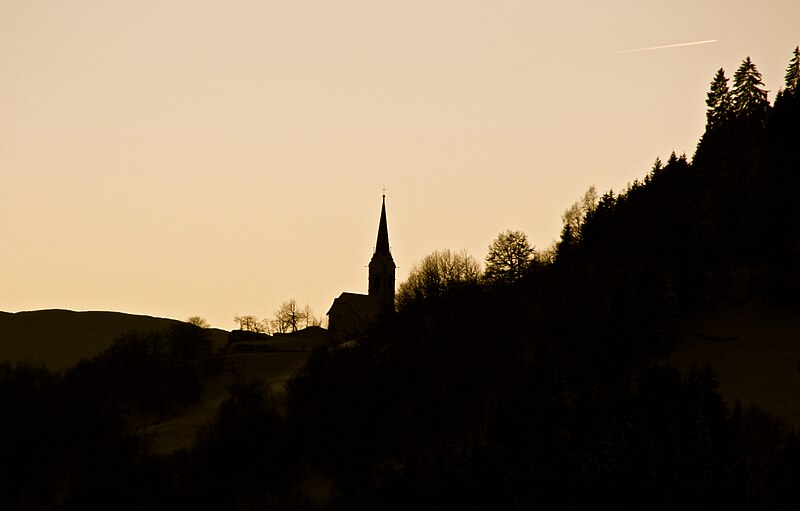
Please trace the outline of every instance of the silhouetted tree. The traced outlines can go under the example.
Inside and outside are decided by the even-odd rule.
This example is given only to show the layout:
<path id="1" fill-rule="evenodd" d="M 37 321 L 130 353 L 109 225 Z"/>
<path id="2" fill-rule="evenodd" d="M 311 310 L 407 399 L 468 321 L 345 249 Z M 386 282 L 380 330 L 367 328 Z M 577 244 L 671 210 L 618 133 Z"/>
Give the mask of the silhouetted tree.
<path id="1" fill-rule="evenodd" d="M 306 328 L 313 326 L 323 326 L 324 318 L 315 316 L 314 312 L 307 303 L 303 309 L 304 323 Z"/>
<path id="2" fill-rule="evenodd" d="M 212 344 L 210 335 L 206 328 L 191 323 L 185 324 L 178 324 L 174 326 L 167 332 L 167 336 L 169 347 L 169 355 L 177 361 L 185 363 L 190 363 L 201 357 L 210 355 L 212 348 Z"/>
<path id="3" fill-rule="evenodd" d="M 562 222 L 565 228 L 569 226 L 569 232 L 574 239 L 579 239 L 581 231 L 584 221 L 588 215 L 592 213 L 596 207 L 598 202 L 598 195 L 595 187 L 591 186 L 580 199 L 571 205 L 562 215 Z"/>
<path id="4" fill-rule="evenodd" d="M 767 98 L 767 91 L 763 89 L 764 84 L 761 75 L 748 55 L 742 63 L 735 73 L 733 79 L 734 80 L 732 92 L 734 109 L 737 115 L 741 118 L 751 118 L 755 117 L 760 118 L 765 114 L 769 106 Z"/>
<path id="5" fill-rule="evenodd" d="M 476 284 L 481 273 L 480 263 L 464 250 L 457 252 L 447 249 L 440 251 L 435 251 L 412 266 L 407 280 L 401 284 L 396 295 L 397 306 L 399 310 L 424 300 L 439 297 L 449 290 L 469 284 Z"/>
<path id="6" fill-rule="evenodd" d="M 274 318 L 272 324 L 276 332 L 282 333 L 293 332 L 297 331 L 299 326 L 308 319 L 308 312 L 299 308 L 295 299 L 285 300 L 274 313 Z"/>
<path id="7" fill-rule="evenodd" d="M 720 67 L 711 83 L 710 89 L 707 95 L 706 103 L 708 107 L 707 112 L 707 129 L 721 128 L 729 120 L 732 112 L 733 104 L 732 96 L 728 86 L 728 78 L 726 78 L 724 69 Z"/>
<path id="8" fill-rule="evenodd" d="M 258 333 L 269 333 L 270 327 L 270 323 L 268 320 L 260 321 L 255 315 L 245 315 L 243 316 L 235 316 L 234 321 L 237 325 L 239 330 L 241 330 Z"/>
<path id="9" fill-rule="evenodd" d="M 207 331 L 190 324 L 179 324 L 167 331 L 146 333 L 132 332 L 117 337 L 110 347 L 86 363 L 95 374 L 98 395 L 106 399 L 111 407 L 136 413 L 154 411 L 163 416 L 176 405 L 186 405 L 199 399 L 203 388 L 194 362 L 201 356 L 208 355 L 211 350 L 211 342 Z"/>
<path id="10" fill-rule="evenodd" d="M 486 268 L 484 276 L 487 281 L 493 283 L 509 283 L 519 280 L 528 272 L 534 260 L 535 250 L 529 243 L 526 234 L 520 231 L 508 230 L 499 234 L 490 246 L 486 261 Z"/>
<path id="11" fill-rule="evenodd" d="M 210 328 L 210 324 L 203 318 L 199 316 L 190 316 L 186 322 L 188 323 L 204 329 Z"/>
<path id="12" fill-rule="evenodd" d="M 785 91 L 792 94 L 796 93 L 800 84 L 800 47 L 796 47 L 793 53 L 793 57 L 791 60 L 786 72 L 785 81 L 786 88 Z"/>

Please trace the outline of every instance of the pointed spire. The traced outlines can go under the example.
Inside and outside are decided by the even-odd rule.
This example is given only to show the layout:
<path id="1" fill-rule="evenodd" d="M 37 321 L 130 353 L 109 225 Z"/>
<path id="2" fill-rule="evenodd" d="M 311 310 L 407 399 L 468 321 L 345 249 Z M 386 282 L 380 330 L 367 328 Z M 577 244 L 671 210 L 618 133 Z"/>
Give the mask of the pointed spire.
<path id="1" fill-rule="evenodd" d="M 383 195 L 383 200 L 378 233 L 375 253 L 381 255 L 390 256 L 389 242 L 385 208 L 385 195 Z"/>

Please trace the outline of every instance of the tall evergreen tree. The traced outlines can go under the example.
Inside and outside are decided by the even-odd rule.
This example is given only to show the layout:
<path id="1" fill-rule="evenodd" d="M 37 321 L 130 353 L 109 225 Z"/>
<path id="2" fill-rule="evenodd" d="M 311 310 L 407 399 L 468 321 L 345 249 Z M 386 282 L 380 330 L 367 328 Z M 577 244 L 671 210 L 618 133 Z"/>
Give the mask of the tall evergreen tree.
<path id="1" fill-rule="evenodd" d="M 734 81 L 732 93 L 734 110 L 739 118 L 748 118 L 762 115 L 767 109 L 769 105 L 767 98 L 767 91 L 763 89 L 764 84 L 762 80 L 762 76 L 748 55 L 739 67 L 733 77 Z"/>
<path id="2" fill-rule="evenodd" d="M 724 69 L 720 67 L 711 83 L 710 89 L 707 95 L 706 103 L 708 107 L 707 114 L 707 129 L 719 128 L 729 119 L 732 108 L 732 97 L 728 85 L 728 79 L 725 75 Z"/>
<path id="3" fill-rule="evenodd" d="M 800 47 L 796 47 L 793 53 L 793 57 L 791 60 L 786 72 L 786 93 L 796 93 L 800 84 Z"/>

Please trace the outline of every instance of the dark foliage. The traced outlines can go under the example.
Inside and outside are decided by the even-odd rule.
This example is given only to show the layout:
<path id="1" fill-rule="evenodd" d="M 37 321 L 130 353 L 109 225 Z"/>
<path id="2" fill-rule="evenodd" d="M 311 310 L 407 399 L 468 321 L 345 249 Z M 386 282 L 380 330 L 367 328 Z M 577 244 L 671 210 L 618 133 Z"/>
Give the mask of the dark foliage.
<path id="1" fill-rule="evenodd" d="M 125 336 L 99 357 L 83 362 L 61 378 L 39 367 L 0 365 L 1 428 L 0 505 L 5 509 L 85 509 L 111 504 L 122 509 L 472 509 L 800 509 L 800 440 L 783 422 L 758 408 L 725 407 L 712 367 L 681 374 L 658 359 L 674 347 L 677 319 L 720 303 L 759 296 L 785 303 L 798 294 L 800 259 L 797 142 L 800 138 L 797 50 L 787 73 L 787 86 L 769 106 L 754 65 L 748 58 L 734 77 L 734 89 L 729 92 L 723 70 L 716 74 L 708 98 L 708 126 L 692 160 L 674 154 L 620 194 L 608 192 L 573 225 L 566 224 L 554 263 L 531 265 L 524 274 L 485 285 L 470 278 L 469 285 L 436 286 L 435 293 L 417 297 L 351 348 L 319 348 L 289 384 L 285 415 L 280 413 L 262 383 L 235 384 L 217 416 L 192 449 L 167 456 L 148 456 L 144 440 L 125 430 L 123 416 L 130 411 L 163 413 L 197 398 L 201 389 L 193 362 L 208 347 L 199 330 Z"/>
<path id="2" fill-rule="evenodd" d="M 167 331 L 145 333 L 135 332 L 123 335 L 114 341 L 109 348 L 91 360 L 81 362 L 66 374 L 65 379 L 68 384 L 80 385 L 84 382 L 93 388 L 94 398 L 104 403 L 115 411 L 125 413 L 157 412 L 162 417 L 170 408 L 188 404 L 198 400 L 202 390 L 196 363 L 197 357 L 210 353 L 210 340 L 206 331 L 191 324 L 181 324 Z"/>
<path id="3" fill-rule="evenodd" d="M 124 417 L 131 412 L 164 412 L 170 408 L 196 400 L 201 390 L 193 362 L 210 348 L 207 333 L 192 325 L 180 325 L 166 332 L 123 335 L 109 349 L 92 359 L 83 361 L 62 376 L 41 367 L 0 365 L 0 453 L 0 508 L 5 509 L 92 509 L 109 506 L 121 509 L 149 509 L 169 506 L 171 491 L 167 475 L 171 469 L 158 460 L 146 456 L 147 440 L 128 431 Z"/>
<path id="4" fill-rule="evenodd" d="M 464 507 L 574 509 L 786 509 L 800 506 L 797 489 L 787 481 L 800 476 L 797 438 L 783 423 L 758 409 L 728 411 L 716 389 L 716 378 L 710 367 L 684 376 L 651 362 L 673 348 L 677 318 L 723 303 L 759 296 L 784 302 L 789 292 L 798 288 L 797 168 L 796 144 L 800 123 L 795 92 L 788 87 L 770 108 L 753 62 L 745 59 L 729 92 L 723 70 L 716 75 L 709 98 L 709 125 L 692 161 L 674 154 L 620 194 L 606 193 L 578 226 L 566 225 L 553 265 L 532 268 L 526 277 L 505 286 L 453 289 L 417 308 L 406 308 L 356 348 L 318 352 L 291 385 L 290 416 L 307 441 L 309 462 L 336 475 L 337 507 L 409 508 L 413 507 L 450 508 Z"/>
<path id="5" fill-rule="evenodd" d="M 221 404 L 216 421 L 203 432 L 191 453 L 191 465 L 185 467 L 183 492 L 185 500 L 194 508 L 229 509 L 270 509 L 287 500 L 290 483 L 297 478 L 296 460 L 292 455 L 293 443 L 284 418 L 279 415 L 262 383 L 255 381 L 248 383 L 238 383 L 230 388 L 230 398 Z"/>

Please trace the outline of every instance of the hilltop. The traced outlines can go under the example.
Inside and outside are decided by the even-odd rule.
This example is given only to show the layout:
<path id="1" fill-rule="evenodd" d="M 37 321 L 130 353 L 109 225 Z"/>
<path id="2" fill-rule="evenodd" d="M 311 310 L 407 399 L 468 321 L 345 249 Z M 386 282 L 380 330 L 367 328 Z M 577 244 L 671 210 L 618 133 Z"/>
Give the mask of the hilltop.
<path id="1" fill-rule="evenodd" d="M 111 345 L 114 339 L 125 333 L 136 331 L 142 332 L 163 331 L 183 322 L 177 320 L 116 312 L 102 311 L 79 312 L 55 309 L 12 313 L 0 312 L 0 361 L 43 363 L 52 370 L 63 370 L 73 366 L 82 359 L 95 356 Z M 215 346 L 224 346 L 227 342 L 228 333 L 219 329 L 209 329 Z"/>

